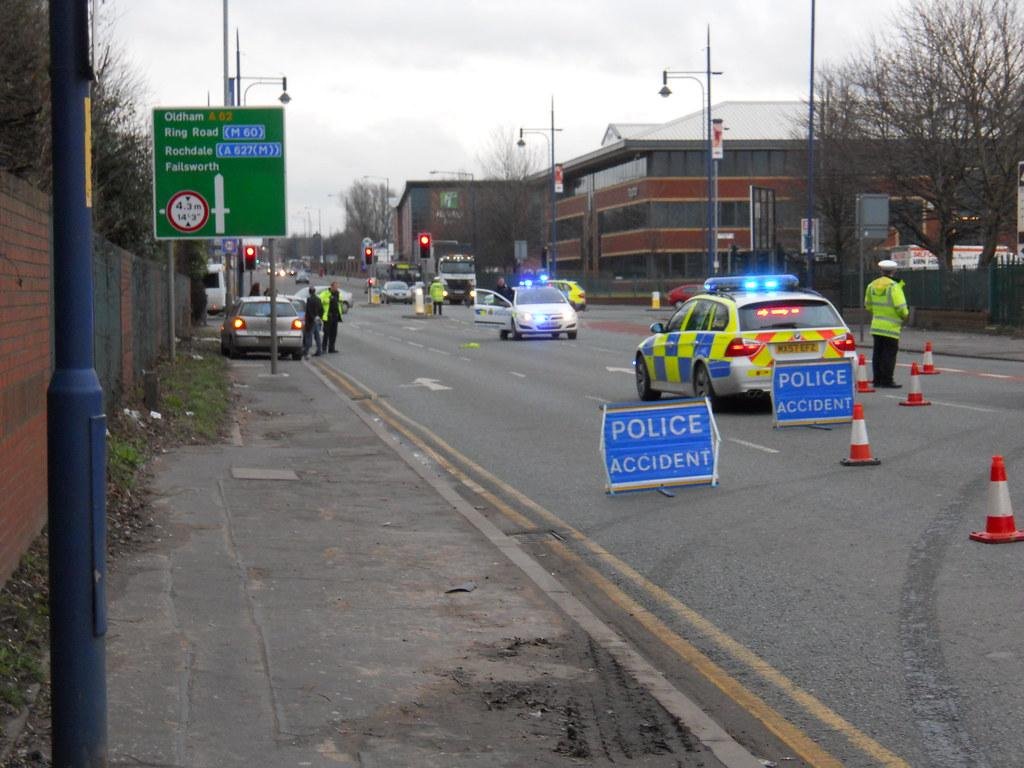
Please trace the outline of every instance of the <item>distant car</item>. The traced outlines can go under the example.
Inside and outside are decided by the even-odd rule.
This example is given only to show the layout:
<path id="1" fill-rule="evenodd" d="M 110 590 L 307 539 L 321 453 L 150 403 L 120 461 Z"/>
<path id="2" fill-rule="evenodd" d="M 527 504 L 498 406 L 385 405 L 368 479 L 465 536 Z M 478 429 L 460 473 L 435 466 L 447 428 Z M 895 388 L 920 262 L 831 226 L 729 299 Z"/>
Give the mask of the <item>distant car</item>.
<path id="1" fill-rule="evenodd" d="M 769 394 L 774 362 L 810 361 L 852 358 L 857 354 L 854 336 L 832 304 L 818 293 L 798 289 L 798 279 L 789 275 L 711 278 L 706 282 L 707 290 L 683 303 L 667 323 L 655 322 L 650 329 L 652 333 L 638 345 L 634 358 L 637 393 L 642 400 L 657 400 L 664 391 L 713 399 L 724 396 Z"/>
<path id="2" fill-rule="evenodd" d="M 572 280 L 553 279 L 547 281 L 547 284 L 556 288 L 562 292 L 566 297 L 571 305 L 578 311 L 582 311 L 586 309 L 587 303 L 586 294 L 584 290 L 577 282 Z"/>
<path id="3" fill-rule="evenodd" d="M 308 284 L 310 281 L 310 275 L 308 271 L 304 270 L 300 270 L 295 273 L 295 282 Z"/>
<path id="4" fill-rule="evenodd" d="M 694 296 L 705 291 L 704 282 L 696 282 L 692 283 L 685 283 L 672 288 L 666 295 L 666 299 L 669 304 L 677 308 L 681 307 L 684 303 Z"/>
<path id="5" fill-rule="evenodd" d="M 384 284 L 381 294 L 384 303 L 412 303 L 412 293 L 408 284 L 402 281 L 389 281 Z"/>
<path id="6" fill-rule="evenodd" d="M 221 330 L 221 353 L 234 359 L 251 352 L 271 353 L 271 301 L 269 297 L 253 296 L 237 299 L 226 315 Z M 280 355 L 291 354 L 295 360 L 302 358 L 303 317 L 290 298 L 279 298 L 276 303 L 277 325 L 277 347 Z"/>
<path id="7" fill-rule="evenodd" d="M 351 292 L 339 287 L 339 291 L 344 307 L 344 312 L 348 313 L 353 306 L 353 296 Z M 318 295 L 329 289 L 329 285 L 315 285 L 315 290 Z"/>
<path id="8" fill-rule="evenodd" d="M 556 287 L 544 286 L 520 286 L 515 289 L 514 300 L 510 301 L 496 292 L 478 288 L 475 293 L 473 309 L 475 325 L 498 327 L 500 338 L 507 339 L 510 335 L 517 340 L 526 335 L 550 335 L 553 339 L 564 333 L 568 339 L 577 339 L 578 319 L 576 311 L 563 294 Z"/>

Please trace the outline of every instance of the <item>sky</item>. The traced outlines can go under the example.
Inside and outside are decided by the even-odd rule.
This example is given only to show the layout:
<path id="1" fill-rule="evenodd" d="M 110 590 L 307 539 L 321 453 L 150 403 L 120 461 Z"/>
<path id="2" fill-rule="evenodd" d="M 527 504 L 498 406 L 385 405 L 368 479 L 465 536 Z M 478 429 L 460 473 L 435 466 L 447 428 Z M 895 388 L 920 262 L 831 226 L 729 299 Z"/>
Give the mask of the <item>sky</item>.
<path id="1" fill-rule="evenodd" d="M 483 177 L 481 159 L 492 155 L 502 135 L 516 137 L 520 128 L 542 129 L 545 135 L 527 134 L 528 149 L 540 167 L 548 166 L 551 106 L 554 101 L 556 162 L 563 162 L 598 148 L 609 122 L 661 123 L 701 110 L 701 84 L 685 79 L 671 80 L 672 97 L 659 97 L 662 69 L 704 71 L 708 28 L 713 70 L 712 101 L 803 100 L 808 96 L 811 0 L 420 0 L 228 0 L 230 76 L 236 75 L 236 29 L 240 43 L 241 72 L 249 106 L 278 105 L 279 86 L 245 79 L 287 77 L 286 142 L 288 223 L 291 234 L 340 231 L 345 224 L 340 194 L 366 175 L 375 183 L 387 183 L 395 203 L 407 180 L 458 178 L 454 172 Z M 94 0 L 101 28 L 141 81 L 143 108 L 223 104 L 224 0 Z M 841 61 L 884 33 L 906 0 L 816 0 L 815 55 L 817 69 Z"/>

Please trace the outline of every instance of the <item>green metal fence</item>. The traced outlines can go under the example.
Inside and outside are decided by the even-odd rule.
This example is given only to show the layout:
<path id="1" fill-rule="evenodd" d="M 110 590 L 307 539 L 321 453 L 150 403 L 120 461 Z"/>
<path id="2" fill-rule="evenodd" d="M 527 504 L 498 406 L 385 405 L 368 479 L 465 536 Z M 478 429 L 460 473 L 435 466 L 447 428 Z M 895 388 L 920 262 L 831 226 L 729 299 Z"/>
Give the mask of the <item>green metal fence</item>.
<path id="1" fill-rule="evenodd" d="M 996 265 L 989 272 L 990 314 L 990 322 L 997 325 L 1024 327 L 1024 265 L 1016 264 L 1012 265 Z"/>

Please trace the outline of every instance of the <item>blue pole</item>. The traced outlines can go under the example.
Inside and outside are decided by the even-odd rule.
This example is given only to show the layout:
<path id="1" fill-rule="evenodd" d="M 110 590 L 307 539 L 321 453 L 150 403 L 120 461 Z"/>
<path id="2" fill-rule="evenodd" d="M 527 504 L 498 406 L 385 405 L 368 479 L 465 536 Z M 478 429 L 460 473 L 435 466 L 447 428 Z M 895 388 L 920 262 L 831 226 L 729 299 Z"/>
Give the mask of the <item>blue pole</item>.
<path id="1" fill-rule="evenodd" d="M 106 628 L 105 421 L 102 389 L 93 366 L 93 304 L 90 154 L 90 62 L 87 0 L 50 0 L 50 30 L 53 176 L 53 246 L 55 367 L 48 391 L 48 488 L 52 749 L 54 768 L 107 766 L 107 709 L 105 671 L 105 636 Z"/>
<path id="2" fill-rule="evenodd" d="M 710 26 L 707 31 L 706 64 L 707 94 L 707 191 L 706 230 L 708 254 L 708 276 L 715 276 L 715 254 L 716 244 L 712 241 L 716 236 L 713 228 L 715 197 L 713 188 L 712 131 L 712 114 L 711 110 L 712 100 L 712 80 L 710 41 Z"/>

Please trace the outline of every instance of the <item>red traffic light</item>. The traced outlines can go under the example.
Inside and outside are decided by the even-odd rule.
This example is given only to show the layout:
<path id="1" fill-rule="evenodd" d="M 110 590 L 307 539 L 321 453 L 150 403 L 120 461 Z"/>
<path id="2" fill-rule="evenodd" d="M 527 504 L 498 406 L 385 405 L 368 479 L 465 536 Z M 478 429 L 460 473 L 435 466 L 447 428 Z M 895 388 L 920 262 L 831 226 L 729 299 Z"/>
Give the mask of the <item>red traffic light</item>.
<path id="1" fill-rule="evenodd" d="M 421 259 L 429 259 L 431 254 L 431 235 L 428 233 L 420 233 L 418 240 Z"/>
<path id="2" fill-rule="evenodd" d="M 366 265 L 371 265 L 373 260 L 373 249 L 369 246 L 364 248 L 364 260 Z"/>
<path id="3" fill-rule="evenodd" d="M 243 252 L 245 264 L 245 269 L 250 270 L 255 270 L 257 249 L 255 245 L 245 245 L 243 248 Z"/>

